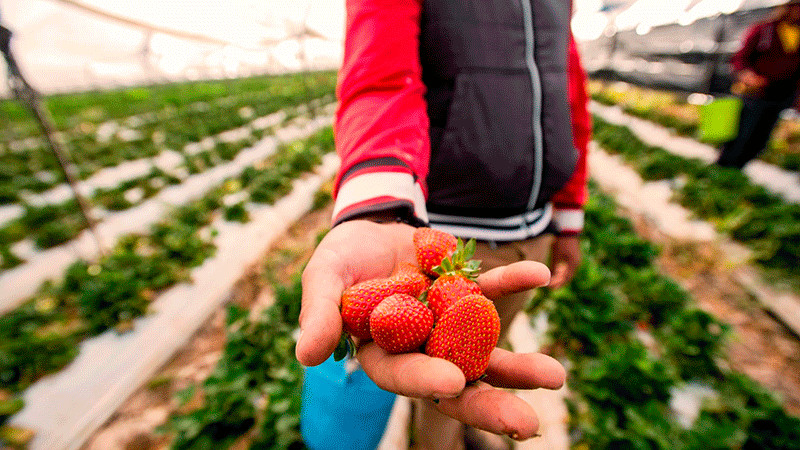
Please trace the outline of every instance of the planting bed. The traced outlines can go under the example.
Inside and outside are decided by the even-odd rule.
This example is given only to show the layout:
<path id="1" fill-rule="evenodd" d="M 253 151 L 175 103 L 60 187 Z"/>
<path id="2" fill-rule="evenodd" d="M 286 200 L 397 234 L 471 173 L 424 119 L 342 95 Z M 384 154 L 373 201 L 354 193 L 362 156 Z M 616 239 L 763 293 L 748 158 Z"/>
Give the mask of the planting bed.
<path id="1" fill-rule="evenodd" d="M 232 159 L 243 149 L 260 139 L 272 124 L 256 119 L 280 111 L 288 120 L 301 111 L 293 111 L 292 106 L 314 105 L 313 99 L 332 100 L 335 72 L 301 76 L 274 76 L 224 82 L 173 85 L 150 89 L 138 88 L 78 99 L 61 97 L 49 98 L 47 104 L 53 103 L 56 120 L 62 125 L 61 138 L 70 150 L 80 178 L 87 180 L 79 186 L 84 195 L 93 196 L 97 207 L 113 210 L 125 209 L 186 177 Z M 49 248 L 75 237 L 85 226 L 57 167 L 54 156 L 43 146 L 21 145 L 12 135 L 23 133 L 20 129 L 36 129 L 32 120 L 15 102 L 5 101 L 0 106 L 8 111 L 11 122 L 0 144 L 0 270 L 13 267 L 24 259 L 14 245 L 27 238 L 40 248 Z M 119 116 L 125 113 L 146 111 L 156 109 L 142 116 Z M 127 99 L 128 109 L 119 109 L 120 97 Z M 227 97 L 215 100 L 214 95 L 230 93 Z M 121 125 L 114 120 L 123 120 L 127 125 Z"/>
<path id="2" fill-rule="evenodd" d="M 251 252 L 257 251 L 309 204 L 315 181 L 331 177 L 338 162 L 334 155 L 324 156 L 332 150 L 330 108 L 322 108 L 319 102 L 311 101 L 296 113 L 291 102 L 275 119 L 256 119 L 245 131 L 266 130 L 259 142 L 230 155 L 229 161 L 187 177 L 135 207 L 107 217 L 100 225 L 106 251 L 97 260 L 88 238 L 33 255 L 33 259 L 3 273 L 0 283 L 4 286 L 0 330 L 0 423 L 12 423 L 36 429 L 33 448 L 57 448 L 74 445 L 93 430 L 93 422 L 104 420 L 131 390 L 176 349 L 226 294 L 225 277 L 236 277 Z M 240 130 L 221 133 L 217 144 L 234 141 Z M 312 170 L 322 170 L 315 178 L 292 183 L 293 179 Z M 174 309 L 192 297 L 191 310 L 180 312 Z M 13 428 L 3 427 L 0 439 L 8 439 Z M 207 138 L 196 147 L 202 151 L 211 142 Z M 118 358 L 102 363 L 107 354 L 116 354 Z M 243 237 L 256 232 L 250 243 Z M 76 261 L 82 254 L 91 262 Z"/>
<path id="3" fill-rule="evenodd" d="M 650 130 L 657 127 L 637 119 L 622 117 L 616 112 L 600 108 L 595 123 L 595 137 L 602 146 L 626 159 L 646 180 L 660 180 L 667 193 L 696 216 L 712 222 L 718 230 L 749 247 L 753 253 L 750 257 L 762 271 L 763 282 L 758 281 L 759 276 L 749 273 L 740 276 L 739 281 L 754 293 L 796 333 L 800 333 L 800 301 L 797 297 L 798 287 L 797 261 L 799 256 L 797 219 L 800 215 L 800 186 L 795 175 L 775 176 L 782 170 L 757 161 L 748 166 L 749 172 L 711 166 L 703 155 L 710 149 L 682 137 L 678 142 L 668 136 L 661 140 L 663 147 L 655 143 L 654 135 L 664 136 L 664 130 Z M 613 120 L 614 124 L 607 122 L 606 118 Z"/>
<path id="4" fill-rule="evenodd" d="M 599 103 L 611 106 L 618 106 L 628 114 L 657 123 L 672 130 L 682 136 L 695 137 L 698 133 L 700 118 L 700 105 L 687 103 L 688 94 L 655 90 L 623 83 L 611 83 L 594 80 L 589 83 L 591 97 Z M 778 123 L 765 150 L 759 157 L 762 161 L 796 172 L 800 169 L 800 120 L 794 115 L 785 118 Z"/>

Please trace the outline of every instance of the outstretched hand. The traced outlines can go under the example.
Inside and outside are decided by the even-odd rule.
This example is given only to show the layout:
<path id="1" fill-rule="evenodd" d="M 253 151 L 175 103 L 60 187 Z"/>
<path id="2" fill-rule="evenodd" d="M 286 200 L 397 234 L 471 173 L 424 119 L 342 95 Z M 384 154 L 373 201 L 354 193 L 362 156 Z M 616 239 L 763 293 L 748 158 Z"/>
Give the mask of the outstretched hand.
<path id="1" fill-rule="evenodd" d="M 386 390 L 410 397 L 440 399 L 436 407 L 443 413 L 471 426 L 518 439 L 526 439 L 535 435 L 538 428 L 538 420 L 531 406 L 512 394 L 499 388 L 531 389 L 540 388 L 557 389 L 564 383 L 565 369 L 555 360 L 543 354 L 517 354 L 497 348 L 493 351 L 485 379 L 467 386 L 462 371 L 449 361 L 430 357 L 422 353 L 389 354 L 372 342 L 360 343 L 357 355 L 363 369 L 378 386 Z M 342 322 L 339 309 L 341 295 L 345 288 L 365 280 L 389 276 L 398 262 L 415 262 L 415 252 L 412 239 L 414 228 L 400 223 L 382 224 L 361 220 L 342 223 L 331 230 L 317 247 L 304 272 L 302 281 L 303 291 L 300 325 L 301 332 L 296 348 L 296 356 L 303 365 L 312 366 L 324 362 L 334 351 L 342 332 Z M 479 277 L 478 282 L 485 296 L 491 299 L 545 285 L 549 279 L 549 270 L 542 264 L 530 261 L 524 261 L 490 270 Z"/>

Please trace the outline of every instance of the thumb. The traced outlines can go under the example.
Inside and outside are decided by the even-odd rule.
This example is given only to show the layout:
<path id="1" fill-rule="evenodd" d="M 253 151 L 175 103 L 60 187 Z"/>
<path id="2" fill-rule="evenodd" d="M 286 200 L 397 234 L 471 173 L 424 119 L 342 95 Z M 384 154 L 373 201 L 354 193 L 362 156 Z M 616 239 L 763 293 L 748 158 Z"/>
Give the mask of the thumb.
<path id="1" fill-rule="evenodd" d="M 326 267 L 324 254 L 315 254 L 316 258 L 312 257 L 303 273 L 302 282 L 302 305 L 299 319 L 300 333 L 295 351 L 298 361 L 302 364 L 308 366 L 314 366 L 322 363 L 333 353 L 339 341 L 342 331 L 342 322 L 339 310 L 341 294 L 344 289 L 344 283 L 341 276 Z"/>

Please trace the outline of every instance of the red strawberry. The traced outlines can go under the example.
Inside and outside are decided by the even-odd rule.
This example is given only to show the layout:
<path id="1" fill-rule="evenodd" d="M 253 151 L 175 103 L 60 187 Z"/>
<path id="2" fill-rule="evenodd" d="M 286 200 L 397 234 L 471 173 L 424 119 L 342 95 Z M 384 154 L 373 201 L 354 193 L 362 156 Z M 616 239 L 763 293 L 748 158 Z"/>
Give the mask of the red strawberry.
<path id="1" fill-rule="evenodd" d="M 387 298 L 375 307 L 370 316 L 370 330 L 374 341 L 382 348 L 390 353 L 400 353 L 409 352 L 420 347 L 427 339 L 433 327 L 433 312 L 416 298 L 406 294 L 396 294 Z"/>
<path id="2" fill-rule="evenodd" d="M 365 281 L 349 287 L 343 292 L 341 300 L 341 314 L 345 331 L 360 339 L 367 339 L 371 338 L 369 327 L 369 317 L 373 309 L 386 298 L 392 295 L 403 291 L 403 285 L 395 280 L 388 278 L 383 278 Z"/>
<path id="3" fill-rule="evenodd" d="M 400 262 L 393 273 L 390 278 L 397 280 L 402 283 L 408 285 L 409 289 L 406 293 L 415 297 L 419 298 L 420 295 L 431 286 L 432 280 L 420 270 L 420 268 L 413 264 L 406 262 Z"/>
<path id="4" fill-rule="evenodd" d="M 362 339 L 367 339 L 371 338 L 369 327 L 369 317 L 373 309 L 386 298 L 392 295 L 400 293 L 407 294 L 417 297 L 430 285 L 430 279 L 420 273 L 412 274 L 403 272 L 397 273 L 391 277 L 368 280 L 347 288 L 343 293 L 341 299 L 341 314 L 344 326 L 344 330 L 353 336 Z"/>
<path id="5" fill-rule="evenodd" d="M 439 276 L 432 284 L 427 294 L 427 300 L 429 308 L 433 311 L 435 320 L 437 322 L 444 312 L 454 303 L 462 297 L 472 294 L 481 294 L 481 290 L 476 282 L 458 273 L 450 273 Z"/>
<path id="6" fill-rule="evenodd" d="M 433 270 L 436 266 L 440 265 L 443 259 L 450 256 L 456 250 L 457 240 L 455 237 L 448 233 L 428 228 L 418 228 L 413 235 L 413 240 L 416 251 L 417 261 L 422 271 L 431 276 L 437 276 Z"/>
<path id="7" fill-rule="evenodd" d="M 481 295 L 468 295 L 460 299 L 449 308 L 442 316 L 434 328 L 426 345 L 425 352 L 428 356 L 443 358 L 452 362 L 460 368 L 464 374 L 467 382 L 477 380 L 485 371 L 488 366 L 489 356 L 496 345 L 499 337 L 500 327 L 499 317 L 492 301 Z"/>

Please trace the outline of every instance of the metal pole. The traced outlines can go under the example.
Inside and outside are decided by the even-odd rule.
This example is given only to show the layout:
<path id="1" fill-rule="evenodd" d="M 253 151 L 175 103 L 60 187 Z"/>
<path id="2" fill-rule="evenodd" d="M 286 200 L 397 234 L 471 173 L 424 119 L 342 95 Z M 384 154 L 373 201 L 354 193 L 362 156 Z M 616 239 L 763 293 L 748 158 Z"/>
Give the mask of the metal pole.
<path id="1" fill-rule="evenodd" d="M 50 148 L 57 160 L 59 167 L 75 198 L 87 227 L 94 239 L 100 256 L 104 256 L 104 249 L 91 214 L 91 206 L 78 189 L 78 178 L 75 167 L 71 162 L 69 151 L 59 140 L 57 131 L 50 113 L 42 104 L 37 91 L 25 80 L 13 56 L 10 46 L 11 32 L 0 24 L 0 48 L 6 60 L 8 68 L 8 83 L 16 98 L 30 109 L 37 121 L 45 137 Z"/>

